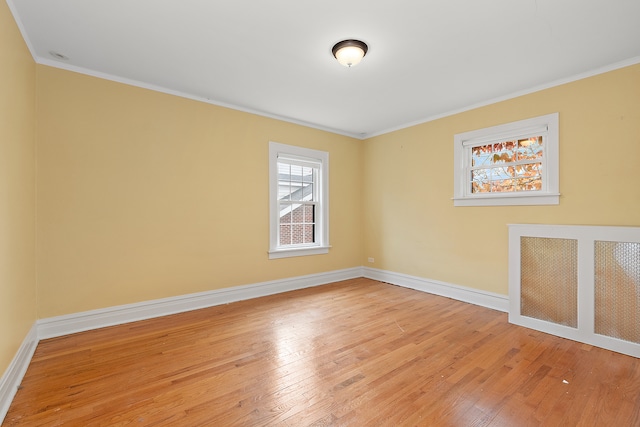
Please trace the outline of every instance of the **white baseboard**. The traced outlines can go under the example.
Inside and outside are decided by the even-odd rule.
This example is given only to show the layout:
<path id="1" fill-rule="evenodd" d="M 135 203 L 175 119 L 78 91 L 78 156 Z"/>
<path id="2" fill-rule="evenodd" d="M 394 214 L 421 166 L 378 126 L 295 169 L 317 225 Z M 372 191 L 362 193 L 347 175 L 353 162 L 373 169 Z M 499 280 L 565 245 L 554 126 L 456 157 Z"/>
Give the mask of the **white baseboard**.
<path id="1" fill-rule="evenodd" d="M 38 343 L 37 326 L 34 324 L 28 333 L 18 351 L 2 377 L 0 377 L 0 424 L 2 423 L 9 409 L 11 403 L 25 374 Z"/>
<path id="2" fill-rule="evenodd" d="M 204 308 L 258 297 L 301 289 L 354 278 L 363 277 L 362 267 L 354 268 L 264 282 L 191 294 L 124 305 L 37 320 L 38 339 L 45 339 L 110 326 Z"/>
<path id="3" fill-rule="evenodd" d="M 508 296 L 447 283 L 383 270 L 363 267 L 364 273 L 364 277 L 400 286 L 446 297 L 473 304 L 493 309 L 504 312 L 508 312 L 509 308 L 509 301 Z"/>

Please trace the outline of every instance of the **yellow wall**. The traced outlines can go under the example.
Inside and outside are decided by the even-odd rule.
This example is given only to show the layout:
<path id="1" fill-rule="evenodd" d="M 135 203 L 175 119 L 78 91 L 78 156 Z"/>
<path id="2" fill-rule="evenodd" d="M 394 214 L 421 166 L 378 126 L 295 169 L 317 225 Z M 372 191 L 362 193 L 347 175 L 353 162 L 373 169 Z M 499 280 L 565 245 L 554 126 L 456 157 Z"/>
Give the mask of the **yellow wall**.
<path id="1" fill-rule="evenodd" d="M 635 65 L 437 120 L 367 140 L 364 152 L 364 203 L 365 251 L 362 263 L 367 266 L 366 257 L 375 257 L 373 267 L 493 292 L 506 294 L 508 286 L 508 266 L 507 223 L 526 223 L 640 226 L 640 189 L 638 173 L 640 158 L 640 65 Z M 560 113 L 560 204 L 555 206 L 495 207 L 453 207 L 453 137 L 457 133 L 547 114 Z"/>
<path id="2" fill-rule="evenodd" d="M 0 52 L 2 56 L 0 63 L 0 374 L 6 370 L 36 318 L 35 251 L 35 64 L 5 2 L 0 2 Z"/>
<path id="3" fill-rule="evenodd" d="M 39 317 L 48 317 L 104 307 L 360 266 L 362 257 L 362 141 L 267 118 L 40 65 L 37 69 L 38 105 L 38 275 Z M 330 253 L 326 255 L 268 260 L 268 145 L 271 141 L 329 151 L 330 163 Z"/>

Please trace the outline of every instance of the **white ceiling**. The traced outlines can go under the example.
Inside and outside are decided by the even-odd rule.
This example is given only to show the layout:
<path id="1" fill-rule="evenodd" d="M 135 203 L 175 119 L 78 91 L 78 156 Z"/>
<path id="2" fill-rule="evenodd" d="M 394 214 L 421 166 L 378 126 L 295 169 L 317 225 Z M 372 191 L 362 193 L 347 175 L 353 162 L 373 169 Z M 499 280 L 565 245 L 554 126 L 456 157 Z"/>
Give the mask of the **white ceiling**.
<path id="1" fill-rule="evenodd" d="M 477 106 L 619 67 L 640 62 L 640 0 L 194 0 L 7 0 L 36 62 L 210 102 L 360 138 L 369 137 Z M 369 44 L 369 52 L 360 65 L 350 69 L 337 64 L 330 51 L 335 42 L 355 37 Z M 65 55 L 69 60 L 56 59 L 49 52 Z"/>

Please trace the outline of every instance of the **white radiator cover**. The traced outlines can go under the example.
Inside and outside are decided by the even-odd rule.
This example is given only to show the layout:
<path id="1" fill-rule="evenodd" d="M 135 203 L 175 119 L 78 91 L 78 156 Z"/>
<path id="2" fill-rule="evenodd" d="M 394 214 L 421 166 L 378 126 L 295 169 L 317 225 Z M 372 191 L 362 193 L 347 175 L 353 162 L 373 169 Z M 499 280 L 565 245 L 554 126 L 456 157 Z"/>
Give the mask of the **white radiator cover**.
<path id="1" fill-rule="evenodd" d="M 592 226 L 513 224 L 509 226 L 509 322 L 640 358 L 640 227 Z"/>

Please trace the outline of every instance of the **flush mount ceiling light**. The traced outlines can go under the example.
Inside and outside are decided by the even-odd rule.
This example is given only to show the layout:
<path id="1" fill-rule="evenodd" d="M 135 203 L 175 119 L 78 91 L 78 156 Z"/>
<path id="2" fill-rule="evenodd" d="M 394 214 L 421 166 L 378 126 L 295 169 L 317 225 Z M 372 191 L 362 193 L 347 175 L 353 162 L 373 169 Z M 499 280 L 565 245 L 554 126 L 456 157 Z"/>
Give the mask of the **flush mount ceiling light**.
<path id="1" fill-rule="evenodd" d="M 56 59 L 60 60 L 64 60 L 65 61 L 70 59 L 66 56 L 58 52 L 54 51 L 49 51 L 49 54 Z"/>
<path id="2" fill-rule="evenodd" d="M 368 47 L 364 42 L 357 40 L 350 39 L 341 41 L 334 45 L 332 49 L 332 53 L 339 63 L 347 67 L 351 67 L 357 65 L 367 53 Z"/>

